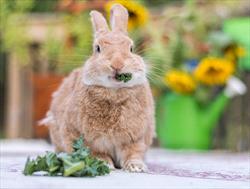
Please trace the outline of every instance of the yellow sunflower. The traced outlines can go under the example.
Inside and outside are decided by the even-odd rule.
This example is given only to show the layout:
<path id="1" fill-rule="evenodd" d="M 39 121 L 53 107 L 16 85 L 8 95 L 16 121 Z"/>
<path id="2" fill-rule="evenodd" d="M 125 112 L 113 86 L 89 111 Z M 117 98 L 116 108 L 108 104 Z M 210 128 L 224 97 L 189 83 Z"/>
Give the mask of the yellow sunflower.
<path id="1" fill-rule="evenodd" d="M 122 5 L 126 8 L 127 8 L 129 14 L 128 27 L 129 30 L 145 25 L 146 21 L 147 22 L 149 14 L 146 8 L 135 1 L 129 0 L 116 0 L 112 1 L 109 1 L 105 6 L 105 10 L 108 16 L 110 15 L 110 12 L 112 5 L 118 3 Z"/>
<path id="2" fill-rule="evenodd" d="M 227 59 L 235 63 L 236 63 L 236 61 L 237 59 L 245 56 L 246 55 L 246 51 L 245 48 L 244 48 L 240 46 L 233 46 L 227 49 L 226 50 L 224 55 L 226 59 Z"/>
<path id="3" fill-rule="evenodd" d="M 197 80 L 204 84 L 209 85 L 221 85 L 225 83 L 230 76 L 234 71 L 234 66 L 232 62 L 226 59 L 219 58 L 213 57 L 207 57 L 209 58 L 204 58 L 199 64 L 194 71 L 194 75 Z"/>
<path id="4" fill-rule="evenodd" d="M 166 74 L 164 78 L 164 82 L 168 87 L 176 92 L 184 94 L 190 93 L 194 91 L 196 87 L 196 84 L 192 77 L 188 73 L 181 71 L 175 70 L 173 70 L 167 73 Z"/>
<path id="5" fill-rule="evenodd" d="M 238 46 L 235 51 L 236 51 L 236 55 L 239 57 L 244 57 L 246 55 L 246 51 L 245 48 L 244 48 L 240 46 Z"/>

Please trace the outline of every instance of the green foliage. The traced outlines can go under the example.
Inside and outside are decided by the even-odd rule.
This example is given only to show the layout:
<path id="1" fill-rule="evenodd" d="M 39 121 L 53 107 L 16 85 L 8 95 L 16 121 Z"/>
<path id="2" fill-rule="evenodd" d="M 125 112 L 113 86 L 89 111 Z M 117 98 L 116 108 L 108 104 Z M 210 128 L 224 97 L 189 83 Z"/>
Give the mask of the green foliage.
<path id="1" fill-rule="evenodd" d="M 38 171 L 44 171 L 50 176 L 62 176 L 69 177 L 67 176 L 78 177 L 82 177 L 87 176 L 91 177 L 103 175 L 108 174 L 110 170 L 106 163 L 96 158 L 91 156 L 88 148 L 84 146 L 83 138 L 81 136 L 78 140 L 74 141 L 73 146 L 72 144 L 73 152 L 71 153 L 60 153 L 48 152 L 43 156 L 38 156 L 35 160 L 27 159 L 23 173 L 25 175 L 31 175 Z"/>
<path id="2" fill-rule="evenodd" d="M 64 50 L 61 54 L 59 61 L 61 65 L 58 67 L 58 71 L 62 73 L 67 73 L 71 71 L 76 67 L 77 67 L 81 66 L 86 59 L 90 56 L 92 49 L 92 41 L 93 35 L 88 13 L 84 13 L 80 15 L 65 15 L 64 20 L 66 29 L 69 33 L 70 38 L 72 45 Z"/>
<path id="3" fill-rule="evenodd" d="M 123 81 L 125 83 L 132 79 L 132 74 L 130 73 L 125 73 L 121 74 L 117 74 L 115 75 L 115 79 L 119 81 Z"/>
<path id="4" fill-rule="evenodd" d="M 171 59 L 172 62 L 171 63 L 172 67 L 177 68 L 181 68 L 181 65 L 182 67 L 184 60 L 185 62 L 185 43 L 184 45 L 182 38 L 181 39 L 181 34 L 180 32 L 178 33 L 177 31 L 177 33 L 170 43 L 168 47 L 173 49 L 171 55 L 172 56 Z"/>
<path id="5" fill-rule="evenodd" d="M 176 3 L 179 4 L 184 3 L 182 2 L 186 0 L 141 0 L 139 1 L 144 1 L 145 3 L 146 4 L 151 7 L 151 6 L 154 7 L 154 6 L 156 7 L 165 6 L 167 5 Z"/>
<path id="6" fill-rule="evenodd" d="M 148 76 L 151 84 L 156 87 L 160 87 L 159 88 L 163 87 L 162 78 L 166 71 L 172 67 L 172 62 L 170 57 L 172 53 L 172 49 L 168 48 L 167 44 L 163 41 L 164 32 L 163 27 L 159 28 L 156 31 L 155 26 L 148 26 L 146 30 L 147 30 L 149 36 L 151 37 L 150 46 L 145 48 L 143 55 L 148 66 L 149 70 Z"/>
<path id="7" fill-rule="evenodd" d="M 60 0 L 36 0 L 33 7 L 32 6 L 31 12 L 48 12 L 55 11 L 56 7 Z"/>
<path id="8" fill-rule="evenodd" d="M 1 51 L 10 51 L 15 52 L 18 57 L 18 58 L 22 59 L 21 63 L 27 63 L 28 61 L 28 36 L 24 34 L 26 34 L 24 23 L 26 19 L 24 15 L 31 9 L 34 3 L 34 0 L 27 0 L 23 1 L 17 0 L 1 0 L 0 13 L 0 21 L 1 19 L 0 28 L 1 38 L 2 44 Z"/>
<path id="9" fill-rule="evenodd" d="M 64 44 L 62 40 L 58 39 L 57 39 L 52 35 L 53 31 L 54 30 L 50 29 L 47 35 L 47 37 L 44 43 L 42 44 L 41 48 L 42 56 L 48 61 L 49 65 L 49 71 L 54 72 L 56 72 L 60 63 L 60 58 L 63 53 L 64 48 Z"/>
<path id="10" fill-rule="evenodd" d="M 63 18 L 62 23 L 65 28 L 65 39 L 58 39 L 54 36 L 53 25 L 48 28 L 46 40 L 41 45 L 41 51 L 43 60 L 48 62 L 50 72 L 55 72 L 65 74 L 80 66 L 91 52 L 92 46 L 92 31 L 88 13 L 83 13 L 79 15 L 74 15 L 67 13 L 59 15 Z M 43 1 L 31 0 L 1 0 L 0 13 L 1 24 L 0 24 L 1 52 L 10 52 L 15 53 L 20 63 L 25 64 L 29 64 L 30 60 L 29 59 L 30 37 L 27 30 L 27 21 L 33 12 L 45 12 L 52 11 L 58 0 L 47 0 Z M 70 39 L 72 43 L 72 46 L 67 44 Z"/>
<path id="11" fill-rule="evenodd" d="M 223 33 L 214 33 L 211 31 L 216 31 L 222 22 L 214 12 L 207 12 L 198 8 L 198 5 L 195 0 L 187 0 L 183 5 L 178 8 L 174 7 L 169 7 L 156 19 L 151 22 L 144 32 L 150 42 L 148 43 L 143 55 L 145 58 L 146 62 L 149 62 L 149 73 L 148 73 L 150 81 L 154 88 L 160 92 L 165 92 L 166 86 L 163 81 L 165 74 L 169 71 L 175 69 L 181 70 L 187 72 L 192 72 L 195 66 L 193 62 L 197 62 L 206 56 L 216 56 L 222 53 L 222 49 L 231 42 Z M 202 99 L 206 98 L 205 92 L 202 92 L 197 95 Z M 203 89 L 198 89 L 204 91 Z"/>

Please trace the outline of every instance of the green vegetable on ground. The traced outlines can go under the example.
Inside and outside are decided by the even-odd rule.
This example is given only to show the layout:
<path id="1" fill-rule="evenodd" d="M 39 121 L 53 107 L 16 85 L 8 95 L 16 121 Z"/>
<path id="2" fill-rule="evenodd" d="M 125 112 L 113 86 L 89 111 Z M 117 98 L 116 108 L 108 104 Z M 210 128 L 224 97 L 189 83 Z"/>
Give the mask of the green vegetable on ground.
<path id="1" fill-rule="evenodd" d="M 83 176 L 93 177 L 108 174 L 111 172 L 107 164 L 103 161 L 91 156 L 88 148 L 84 146 L 83 137 L 81 137 L 72 144 L 73 149 L 73 153 L 63 153 L 65 152 L 58 153 L 52 152 L 48 152 L 43 156 L 39 156 L 35 159 L 31 160 L 28 156 L 23 173 L 25 175 L 31 175 L 36 172 L 41 171 L 45 171 L 46 175 L 53 176 L 62 176 L 69 177 L 67 176 L 76 177 L 85 177 Z"/>
<path id="2" fill-rule="evenodd" d="M 125 83 L 132 79 L 132 74 L 130 73 L 124 73 L 122 74 L 116 74 L 115 77 L 116 80 L 123 81 Z"/>

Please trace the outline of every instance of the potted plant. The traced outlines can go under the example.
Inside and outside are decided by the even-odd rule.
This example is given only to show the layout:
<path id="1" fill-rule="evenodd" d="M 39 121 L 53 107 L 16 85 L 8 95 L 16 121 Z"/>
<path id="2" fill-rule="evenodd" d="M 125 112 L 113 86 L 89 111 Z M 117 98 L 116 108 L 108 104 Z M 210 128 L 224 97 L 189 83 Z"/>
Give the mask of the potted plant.
<path id="1" fill-rule="evenodd" d="M 152 62 L 150 78 L 155 91 L 156 101 L 156 113 L 157 133 L 160 144 L 165 147 L 179 149 L 179 148 L 194 149 L 210 149 L 212 142 L 212 133 L 215 126 L 225 109 L 231 98 L 238 94 L 243 94 L 246 90 L 245 85 L 238 79 L 234 76 L 240 77 L 243 70 L 240 69 L 239 63 L 245 54 L 245 49 L 229 36 L 219 30 L 222 19 L 212 11 L 205 15 L 204 12 L 195 7 L 194 1 L 190 1 L 184 7 L 168 10 L 155 22 L 147 29 L 151 41 L 149 50 L 146 50 L 145 55 Z M 152 28 L 158 28 L 157 32 Z M 206 19 L 210 17 L 214 19 Z"/>
<path id="2" fill-rule="evenodd" d="M 187 72 L 178 70 L 172 70 L 168 72 L 165 77 L 165 83 L 170 88 L 171 92 L 166 93 L 159 98 L 157 106 L 157 129 L 160 142 L 164 147 L 180 149 L 178 148 L 197 149 L 208 149 L 211 147 L 212 139 L 212 131 L 226 106 L 229 102 L 231 98 L 237 95 L 241 95 L 245 93 L 246 89 L 245 85 L 237 78 L 231 76 L 234 70 L 232 63 L 224 59 L 220 58 L 209 57 L 202 59 L 195 69 L 191 72 Z M 219 90 L 215 96 L 211 98 L 205 103 L 201 103 L 198 97 L 198 93 L 211 93 L 217 84 L 221 86 L 227 84 L 223 90 Z"/>

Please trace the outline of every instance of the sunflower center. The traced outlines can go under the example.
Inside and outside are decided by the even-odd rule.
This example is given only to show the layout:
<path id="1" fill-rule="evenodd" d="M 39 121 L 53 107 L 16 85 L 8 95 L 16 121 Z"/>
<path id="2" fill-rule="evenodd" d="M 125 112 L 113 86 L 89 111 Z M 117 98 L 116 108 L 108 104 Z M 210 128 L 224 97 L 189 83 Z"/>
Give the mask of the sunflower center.
<path id="1" fill-rule="evenodd" d="M 134 12 L 130 11 L 128 11 L 129 17 L 131 19 L 135 19 L 137 16 Z"/>
<path id="2" fill-rule="evenodd" d="M 220 73 L 221 71 L 222 70 L 217 68 L 211 67 L 206 71 L 207 76 L 208 75 L 216 75 Z"/>
<path id="3" fill-rule="evenodd" d="M 188 89 L 188 88 L 187 84 L 184 83 L 180 81 L 176 83 L 177 88 L 182 91 L 187 91 Z"/>

